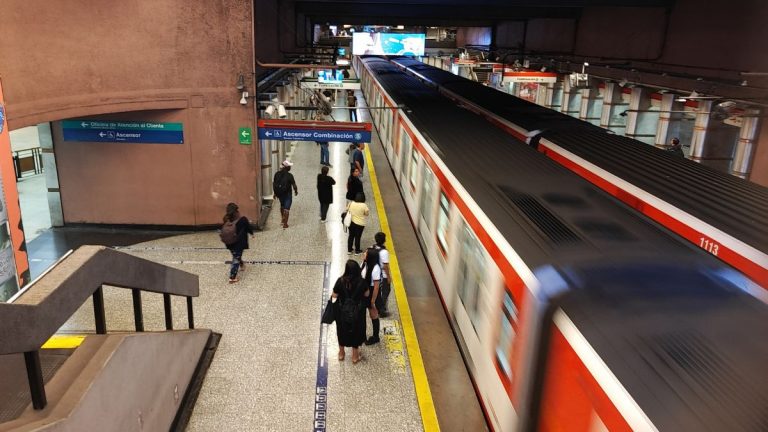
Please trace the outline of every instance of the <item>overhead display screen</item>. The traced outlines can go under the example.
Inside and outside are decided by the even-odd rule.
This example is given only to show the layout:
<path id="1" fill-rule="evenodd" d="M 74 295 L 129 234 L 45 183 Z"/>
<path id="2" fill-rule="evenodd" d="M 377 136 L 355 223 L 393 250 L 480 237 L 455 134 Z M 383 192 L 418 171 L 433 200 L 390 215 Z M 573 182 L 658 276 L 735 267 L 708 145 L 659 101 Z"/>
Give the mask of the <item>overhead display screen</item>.
<path id="1" fill-rule="evenodd" d="M 395 55 L 418 56 L 424 55 L 426 34 L 381 33 L 356 32 L 353 36 L 353 55 L 360 55 L 370 54 L 377 55 Z"/>

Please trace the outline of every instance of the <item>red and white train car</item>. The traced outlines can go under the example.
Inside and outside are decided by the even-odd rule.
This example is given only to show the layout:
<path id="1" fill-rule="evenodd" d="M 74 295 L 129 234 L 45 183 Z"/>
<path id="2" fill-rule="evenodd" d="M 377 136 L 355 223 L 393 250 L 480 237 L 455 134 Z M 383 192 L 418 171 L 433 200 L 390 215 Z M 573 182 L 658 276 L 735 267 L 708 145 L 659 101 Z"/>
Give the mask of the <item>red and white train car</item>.
<path id="1" fill-rule="evenodd" d="M 768 327 L 768 307 L 745 292 L 747 280 L 701 250 L 697 249 L 526 145 L 509 145 L 514 138 L 478 115 L 463 108 L 384 59 L 369 56 L 354 61 L 370 106 L 388 106 L 394 109 L 370 111 L 420 242 L 492 429 L 501 431 L 758 430 L 768 429 L 768 349 L 761 336 Z"/>

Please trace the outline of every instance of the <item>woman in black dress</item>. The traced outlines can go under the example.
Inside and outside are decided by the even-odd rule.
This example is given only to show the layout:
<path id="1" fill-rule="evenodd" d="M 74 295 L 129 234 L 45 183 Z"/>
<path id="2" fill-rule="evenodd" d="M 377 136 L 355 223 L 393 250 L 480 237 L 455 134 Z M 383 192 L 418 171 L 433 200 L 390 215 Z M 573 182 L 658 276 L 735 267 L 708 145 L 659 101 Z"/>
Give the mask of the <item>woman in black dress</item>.
<path id="1" fill-rule="evenodd" d="M 333 192 L 332 188 L 336 183 L 334 179 L 328 175 L 329 169 L 327 165 L 321 168 L 321 172 L 317 177 L 317 183 L 318 197 L 320 204 L 320 219 L 323 224 L 326 220 L 327 212 L 330 205 L 333 201 Z"/>
<path id="2" fill-rule="evenodd" d="M 361 276 L 361 268 L 355 260 L 347 260 L 344 273 L 337 281 L 333 289 L 332 297 L 336 299 L 337 315 L 336 324 L 339 347 L 338 359 L 343 362 L 345 355 L 345 347 L 352 347 L 352 363 L 358 363 L 361 358 L 359 347 L 363 344 L 366 338 L 366 326 L 365 307 L 369 294 L 369 290 L 364 280 Z"/>
<path id="3" fill-rule="evenodd" d="M 346 199 L 350 201 L 354 201 L 357 194 L 363 192 L 363 185 L 359 177 L 360 173 L 359 169 L 355 168 L 348 179 L 347 184 L 347 188 Z"/>

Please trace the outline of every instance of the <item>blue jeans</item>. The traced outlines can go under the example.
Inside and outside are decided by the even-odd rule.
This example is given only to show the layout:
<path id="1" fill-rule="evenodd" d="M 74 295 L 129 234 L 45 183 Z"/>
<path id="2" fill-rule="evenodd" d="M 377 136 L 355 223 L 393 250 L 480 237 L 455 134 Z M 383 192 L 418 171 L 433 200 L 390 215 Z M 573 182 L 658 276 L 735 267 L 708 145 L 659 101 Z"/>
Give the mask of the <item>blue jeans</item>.
<path id="1" fill-rule="evenodd" d="M 241 264 L 242 259 L 243 249 L 231 249 L 230 251 L 232 255 L 232 262 L 230 270 L 230 279 L 234 279 L 237 275 Z"/>
<path id="2" fill-rule="evenodd" d="M 320 144 L 320 164 L 323 165 L 329 165 L 329 147 L 328 143 L 322 143 L 324 144 Z"/>

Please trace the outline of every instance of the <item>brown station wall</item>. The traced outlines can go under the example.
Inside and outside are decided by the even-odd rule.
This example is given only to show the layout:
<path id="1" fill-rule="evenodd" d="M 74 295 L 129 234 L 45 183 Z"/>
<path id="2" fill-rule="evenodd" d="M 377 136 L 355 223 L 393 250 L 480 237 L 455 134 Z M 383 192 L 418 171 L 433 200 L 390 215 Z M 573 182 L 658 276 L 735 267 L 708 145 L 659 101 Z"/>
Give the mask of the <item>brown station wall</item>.
<path id="1" fill-rule="evenodd" d="M 163 225 L 204 225 L 220 223 L 225 204 L 236 201 L 251 219 L 259 216 L 260 202 L 257 186 L 259 159 L 258 145 L 243 146 L 237 142 L 238 127 L 254 125 L 253 101 L 242 107 L 235 85 L 239 74 L 244 74 L 249 91 L 253 94 L 253 8 L 251 0 L 190 1 L 186 0 L 126 0 L 119 3 L 82 0 L 39 2 L 3 0 L 3 12 L 0 16 L 0 71 L 4 83 L 9 125 L 13 129 L 49 121 L 54 122 L 54 144 L 66 223 L 140 224 Z M 63 142 L 58 121 L 71 118 L 106 119 L 183 123 L 185 144 L 144 144 Z"/>

